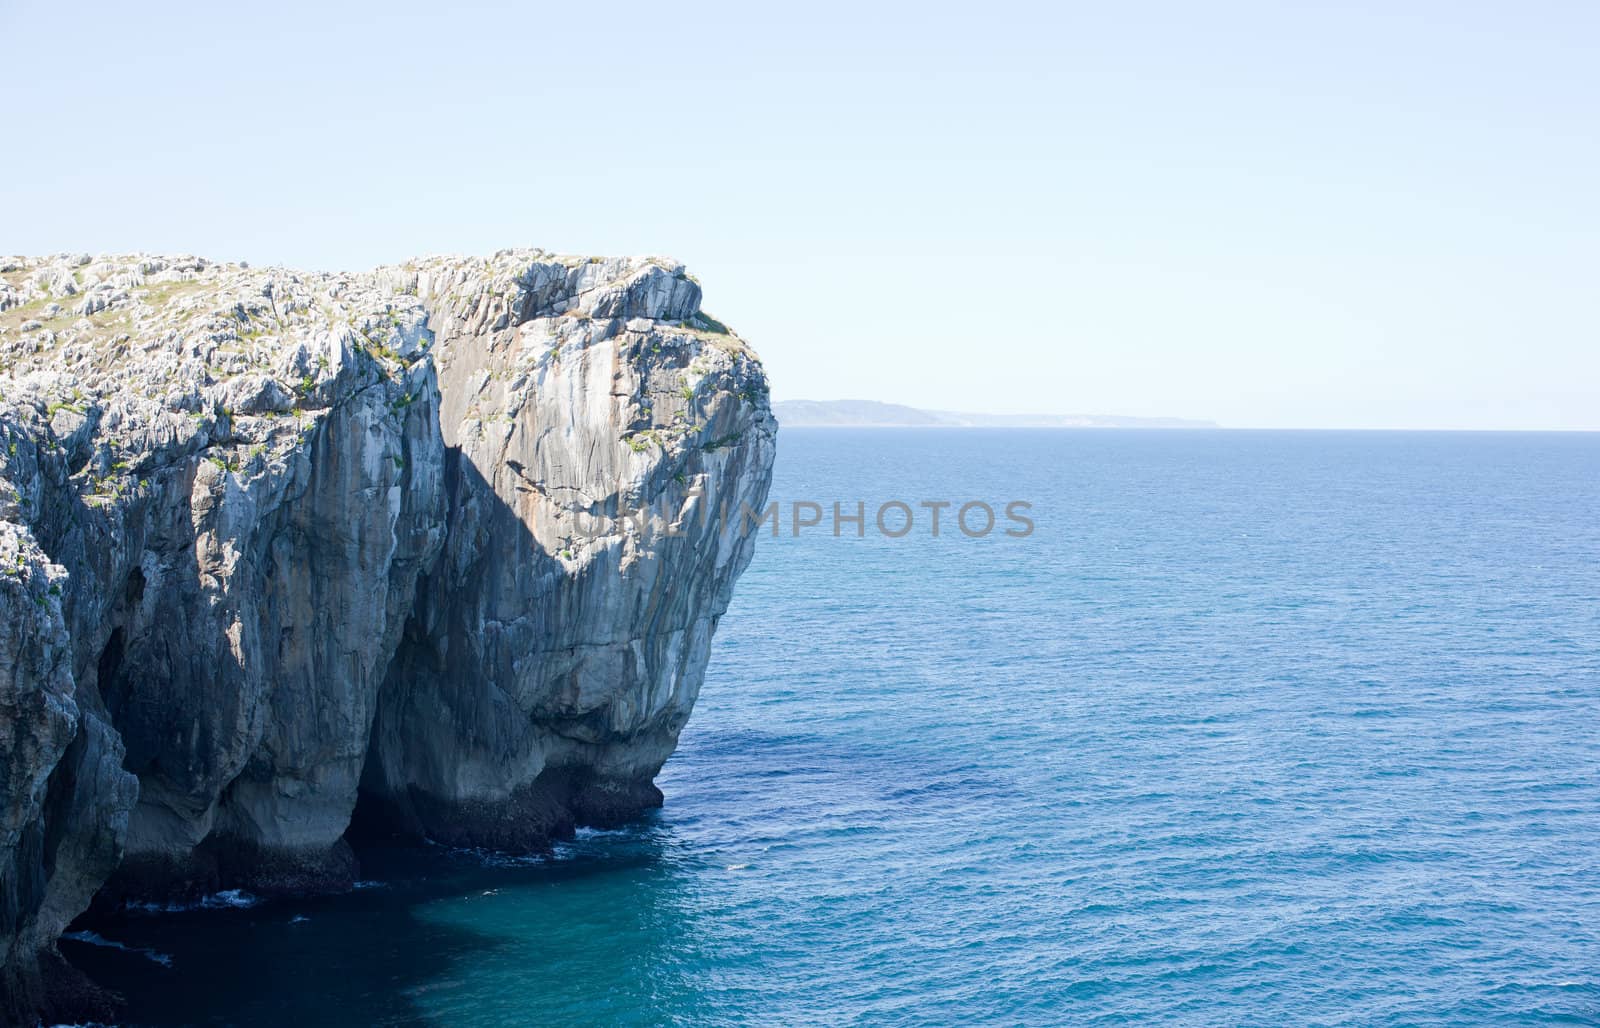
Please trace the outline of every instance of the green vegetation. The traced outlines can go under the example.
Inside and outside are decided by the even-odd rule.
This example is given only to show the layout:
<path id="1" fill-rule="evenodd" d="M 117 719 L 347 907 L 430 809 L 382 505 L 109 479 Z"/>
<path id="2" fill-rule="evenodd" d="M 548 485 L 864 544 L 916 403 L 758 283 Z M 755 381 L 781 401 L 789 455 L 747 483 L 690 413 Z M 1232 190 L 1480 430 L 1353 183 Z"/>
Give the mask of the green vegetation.
<path id="1" fill-rule="evenodd" d="M 181 280 L 165 282 L 136 289 L 133 294 L 140 296 L 147 305 L 154 307 L 159 307 L 182 294 L 201 291 L 205 286 L 203 282 Z"/>
<path id="2" fill-rule="evenodd" d="M 684 322 L 685 326 L 695 330 L 718 335 L 732 335 L 730 329 L 723 323 L 702 311 L 692 316 Z"/>
<path id="3" fill-rule="evenodd" d="M 742 432 L 737 432 L 709 441 L 701 448 L 706 451 L 713 451 L 731 446 L 742 438 Z"/>

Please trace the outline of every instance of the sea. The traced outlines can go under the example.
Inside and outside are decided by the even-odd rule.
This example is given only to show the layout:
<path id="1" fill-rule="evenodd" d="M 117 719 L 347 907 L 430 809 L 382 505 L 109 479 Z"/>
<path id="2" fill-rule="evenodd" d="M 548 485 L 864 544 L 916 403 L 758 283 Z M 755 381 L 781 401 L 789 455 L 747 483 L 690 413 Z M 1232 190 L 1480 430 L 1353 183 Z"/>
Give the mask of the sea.
<path id="1" fill-rule="evenodd" d="M 188 910 L 134 910 L 62 942 L 65 953 L 129 999 L 129 1025 L 1436 1025 L 1600 1023 L 1600 434 L 942 429 L 783 429 L 771 497 L 780 505 L 720 627 L 697 710 L 660 779 L 665 808 L 623 831 L 583 831 L 548 854 L 499 854 L 428 847 L 366 850 L 355 892 L 288 903 L 229 892 Z"/>

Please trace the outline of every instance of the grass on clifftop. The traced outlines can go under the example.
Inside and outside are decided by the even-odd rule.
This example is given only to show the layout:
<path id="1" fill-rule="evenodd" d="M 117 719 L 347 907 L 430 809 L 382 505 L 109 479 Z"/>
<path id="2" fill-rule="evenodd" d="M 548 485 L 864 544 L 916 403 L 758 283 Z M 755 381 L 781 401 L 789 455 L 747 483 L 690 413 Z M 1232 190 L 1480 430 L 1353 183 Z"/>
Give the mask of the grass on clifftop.
<path id="1" fill-rule="evenodd" d="M 731 330 L 723 323 L 702 311 L 684 320 L 684 326 L 691 329 L 719 335 L 732 335 Z"/>

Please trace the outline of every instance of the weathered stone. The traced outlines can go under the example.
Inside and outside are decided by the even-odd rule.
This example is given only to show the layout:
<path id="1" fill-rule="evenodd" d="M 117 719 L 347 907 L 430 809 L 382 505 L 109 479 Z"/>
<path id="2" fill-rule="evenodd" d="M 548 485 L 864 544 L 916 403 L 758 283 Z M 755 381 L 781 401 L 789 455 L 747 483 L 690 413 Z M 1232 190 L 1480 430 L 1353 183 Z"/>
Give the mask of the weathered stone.
<path id="1" fill-rule="evenodd" d="M 36 954 L 50 951 L 65 925 L 82 910 L 117 862 L 135 790 L 134 779 L 121 769 L 122 745 L 97 712 L 79 705 L 71 667 L 71 645 L 61 606 L 66 570 L 49 562 L 26 527 L 0 520 L 0 1018 L 13 1023 L 50 1010 L 50 996 L 62 994 L 70 974 L 58 963 L 39 964 Z"/>
<path id="2" fill-rule="evenodd" d="M 661 801 L 650 782 L 674 746 L 700 687 L 712 634 L 754 544 L 739 522 L 741 505 L 758 505 L 766 493 L 775 440 L 760 366 L 736 338 L 680 324 L 698 313 L 699 291 L 677 265 L 607 264 L 538 268 L 501 302 L 437 304 L 429 323 L 439 346 L 451 529 L 443 559 L 421 582 L 417 606 L 384 690 L 365 783 L 369 799 L 390 810 L 381 821 L 454 842 L 531 846 L 573 822 L 613 820 Z M 517 318 L 520 299 L 549 312 L 550 278 L 564 276 L 580 301 L 561 315 Z M 447 724 L 450 730 L 418 733 L 410 725 Z"/>
<path id="3" fill-rule="evenodd" d="M 345 835 L 359 800 L 366 825 L 462 843 L 529 848 L 582 822 L 610 823 L 660 801 L 651 780 L 672 749 L 700 686 L 711 636 L 753 543 L 737 512 L 765 501 L 775 436 L 761 365 L 739 339 L 699 312 L 700 289 L 675 262 L 504 251 L 491 258 L 431 258 L 358 275 L 317 275 L 176 257 L 12 259 L 0 281 L 0 575 L 0 650 L 0 966 L 10 1017 L 64 995 L 104 999 L 63 979 L 53 939 L 91 901 L 241 887 L 270 892 L 348 886 L 356 869 Z"/>

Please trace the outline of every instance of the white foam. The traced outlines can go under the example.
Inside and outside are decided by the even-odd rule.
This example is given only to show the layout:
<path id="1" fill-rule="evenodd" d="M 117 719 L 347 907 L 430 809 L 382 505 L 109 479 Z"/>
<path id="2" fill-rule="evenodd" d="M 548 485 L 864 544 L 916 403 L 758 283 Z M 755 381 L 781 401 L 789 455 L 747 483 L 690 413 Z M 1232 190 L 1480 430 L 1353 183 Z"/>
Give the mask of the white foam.
<path id="1" fill-rule="evenodd" d="M 237 889 L 223 891 L 203 898 L 199 903 L 203 908 L 210 909 L 230 908 L 241 909 L 252 907 L 261 902 L 259 898 L 243 890 Z"/>
<path id="2" fill-rule="evenodd" d="M 447 850 L 453 856 L 469 859 L 485 867 L 500 868 L 535 866 L 545 863 L 549 858 L 543 854 L 535 853 L 519 854 L 474 847 L 466 848 L 452 847 Z"/>
<path id="3" fill-rule="evenodd" d="M 61 937 L 99 947 L 114 949 L 142 956 L 165 967 L 171 967 L 174 959 L 169 955 L 147 948 L 135 947 L 104 937 L 93 931 L 77 931 L 66 933 Z"/>
<path id="4" fill-rule="evenodd" d="M 123 909 L 145 913 L 173 913 L 204 909 L 244 909 L 256 906 L 261 902 L 259 897 L 240 889 L 232 889 L 204 896 L 196 901 L 167 902 L 127 901 Z"/>
<path id="5" fill-rule="evenodd" d="M 605 829 L 590 827 L 577 827 L 574 832 L 574 839 L 580 841 L 600 837 L 626 836 L 632 834 L 632 830 L 627 827 L 612 829 Z"/>

